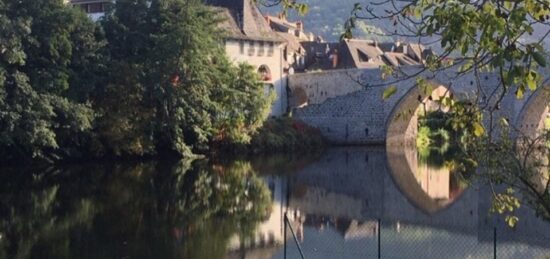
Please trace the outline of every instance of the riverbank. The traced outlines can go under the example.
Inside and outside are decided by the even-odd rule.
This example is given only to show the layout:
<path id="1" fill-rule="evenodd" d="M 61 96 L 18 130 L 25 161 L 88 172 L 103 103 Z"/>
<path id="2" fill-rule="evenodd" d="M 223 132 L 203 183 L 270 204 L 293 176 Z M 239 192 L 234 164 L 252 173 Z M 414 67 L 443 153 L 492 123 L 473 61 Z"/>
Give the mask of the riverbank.
<path id="1" fill-rule="evenodd" d="M 328 144 L 318 129 L 311 127 L 299 120 L 289 117 L 280 117 L 267 120 L 257 133 L 253 135 L 251 141 L 246 144 L 227 144 L 219 143 L 212 146 L 210 155 L 216 157 L 224 155 L 240 156 L 255 155 L 260 155 L 295 152 L 320 153 Z"/>
<path id="2" fill-rule="evenodd" d="M 298 153 L 308 153 L 317 154 L 322 152 L 326 148 L 327 144 L 319 130 L 311 127 L 300 121 L 290 117 L 269 118 L 260 129 L 253 135 L 248 143 L 234 144 L 236 143 L 225 143 L 213 142 L 205 149 L 190 152 L 183 156 L 166 148 L 160 149 L 157 153 L 151 154 L 116 154 L 111 152 L 103 153 L 98 153 L 88 150 L 71 150 L 72 156 L 61 157 L 57 160 L 44 160 L 27 158 L 13 159 L 0 158 L 3 167 L 10 166 L 36 166 L 56 164 L 61 165 L 68 165 L 86 162 L 108 162 L 143 161 L 152 160 L 160 158 L 177 160 L 182 158 L 189 159 L 211 158 L 215 160 L 223 160 L 223 157 L 230 157 L 234 158 L 255 155 L 265 155 Z"/>

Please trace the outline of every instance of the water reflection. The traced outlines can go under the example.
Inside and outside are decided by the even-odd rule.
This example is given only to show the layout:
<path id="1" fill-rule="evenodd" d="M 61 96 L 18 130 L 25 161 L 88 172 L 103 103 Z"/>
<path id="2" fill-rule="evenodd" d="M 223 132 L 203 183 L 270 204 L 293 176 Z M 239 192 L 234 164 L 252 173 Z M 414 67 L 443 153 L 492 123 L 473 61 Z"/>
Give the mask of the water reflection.
<path id="1" fill-rule="evenodd" d="M 245 240 L 254 234 L 257 225 L 271 214 L 271 196 L 268 186 L 253 172 L 249 163 L 237 162 L 223 166 L 214 166 L 199 162 L 192 165 L 187 161 L 162 163 L 158 162 L 65 168 L 61 170 L 3 170 L 1 174 L 0 227 L 0 257 L 5 258 L 221 258 L 226 254 L 228 245 L 233 235 Z"/>
<path id="2" fill-rule="evenodd" d="M 414 149 L 356 148 L 331 148 L 313 160 L 302 157 L 277 157 L 219 162 L 195 161 L 154 161 L 143 163 L 125 163 L 54 168 L 1 170 L 0 175 L 0 258 L 281 258 L 285 240 L 283 214 L 287 212 L 297 236 L 310 258 L 356 258 L 376 255 L 377 235 L 383 234 L 384 246 L 390 247 L 394 258 L 425 258 L 441 252 L 440 256 L 462 258 L 466 249 L 455 244 L 466 244 L 474 257 L 490 257 L 493 227 L 505 225 L 489 214 L 489 190 L 478 187 L 467 188 L 447 163 L 425 163 Z M 529 258 L 529 251 L 550 252 L 537 247 L 550 247 L 550 225 L 535 218 L 530 210 L 522 210 L 517 228 L 511 232 L 499 233 L 499 240 L 505 242 L 516 257 Z"/>
<path id="3" fill-rule="evenodd" d="M 392 256 L 396 258 L 415 258 L 438 257 L 461 258 L 467 255 L 463 251 L 471 248 L 471 255 L 475 258 L 492 257 L 493 227 L 499 228 L 499 242 L 513 242 L 508 245 L 501 244 L 509 252 L 524 258 L 530 258 L 537 253 L 550 255 L 550 250 L 535 247 L 540 246 L 550 248 L 550 224 L 536 218 L 531 210 L 522 207 L 517 213 L 521 220 L 515 229 L 508 229 L 500 218 L 489 214 L 491 198 L 489 187 L 475 186 L 468 188 L 460 175 L 449 167 L 443 165 L 451 164 L 440 158 L 440 167 L 422 161 L 415 149 L 403 149 L 364 148 L 332 148 L 317 161 L 290 176 L 291 189 L 290 209 L 300 211 L 305 216 L 303 247 L 317 258 L 331 258 L 328 252 L 339 253 L 340 257 L 351 258 L 367 256 L 376 256 L 376 229 L 371 228 L 380 218 L 383 227 L 381 231 L 384 239 L 391 237 L 392 242 L 384 244 L 396 252 Z M 354 240 L 361 240 L 361 245 L 357 244 Z M 281 252 L 274 257 L 281 258 Z"/>
<path id="4" fill-rule="evenodd" d="M 453 157 L 445 157 L 441 154 L 437 153 L 430 153 L 428 157 L 424 154 L 419 154 L 418 149 L 411 148 L 405 149 L 394 148 L 390 147 L 388 150 L 388 163 L 396 183 L 413 203 L 417 206 L 423 209 L 428 213 L 434 213 L 452 204 L 460 195 L 466 189 L 467 185 L 463 180 L 463 173 L 450 168 L 449 164 L 452 164 Z M 414 177 L 415 182 L 410 177 Z"/>

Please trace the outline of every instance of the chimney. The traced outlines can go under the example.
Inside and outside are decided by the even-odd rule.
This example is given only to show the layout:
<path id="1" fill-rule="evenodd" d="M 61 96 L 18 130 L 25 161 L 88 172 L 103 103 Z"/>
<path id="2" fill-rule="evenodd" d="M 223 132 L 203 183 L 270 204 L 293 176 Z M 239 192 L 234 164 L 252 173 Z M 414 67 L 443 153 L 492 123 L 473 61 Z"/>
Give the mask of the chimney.
<path id="1" fill-rule="evenodd" d="M 336 68 L 338 65 L 339 60 L 338 53 L 337 49 L 334 49 L 334 51 L 332 55 L 332 68 Z"/>

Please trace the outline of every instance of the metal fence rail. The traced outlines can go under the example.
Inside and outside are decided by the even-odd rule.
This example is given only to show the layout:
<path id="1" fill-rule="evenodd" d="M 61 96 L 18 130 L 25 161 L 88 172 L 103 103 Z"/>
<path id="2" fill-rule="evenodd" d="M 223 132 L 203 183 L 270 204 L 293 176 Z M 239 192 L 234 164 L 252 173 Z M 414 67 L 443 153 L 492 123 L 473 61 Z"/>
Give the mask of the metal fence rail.
<path id="1" fill-rule="evenodd" d="M 550 240 L 543 236 L 538 245 L 528 245 L 513 239 L 514 231 L 504 227 L 500 228 L 496 227 L 483 231 L 477 236 L 460 232 L 463 230 L 457 229 L 452 232 L 427 227 L 401 224 L 397 222 L 385 222 L 379 219 L 359 223 L 355 221 L 340 222 L 322 221 L 316 225 L 300 229 L 306 237 L 301 239 L 296 235 L 296 228 L 300 223 L 290 219 L 284 214 L 285 227 L 284 258 L 306 258 L 310 259 L 337 258 L 496 258 L 523 258 L 550 259 Z M 535 235 L 532 239 L 538 239 Z M 546 239 L 549 243 L 545 245 Z"/>

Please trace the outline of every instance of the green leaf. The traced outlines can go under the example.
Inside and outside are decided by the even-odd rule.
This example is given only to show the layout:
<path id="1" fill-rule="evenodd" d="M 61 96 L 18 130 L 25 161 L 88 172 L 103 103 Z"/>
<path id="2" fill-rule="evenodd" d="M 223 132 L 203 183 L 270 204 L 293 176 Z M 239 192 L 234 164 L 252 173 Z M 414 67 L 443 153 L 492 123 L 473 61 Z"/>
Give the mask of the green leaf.
<path id="1" fill-rule="evenodd" d="M 301 15 L 306 15 L 308 13 L 309 9 L 308 5 L 306 4 L 300 4 L 298 7 L 298 13 Z"/>
<path id="2" fill-rule="evenodd" d="M 486 132 L 485 131 L 484 127 L 478 122 L 475 122 L 473 125 L 474 129 L 474 135 L 478 137 L 484 136 L 482 135 Z"/>
<path id="3" fill-rule="evenodd" d="M 527 76 L 526 78 L 526 82 L 529 89 L 533 91 L 535 91 L 537 87 L 537 73 L 533 71 L 530 71 Z"/>
<path id="4" fill-rule="evenodd" d="M 541 53 L 537 52 L 533 52 L 533 54 L 532 55 L 536 62 L 542 67 L 546 67 L 546 61 L 544 57 Z"/>
<path id="5" fill-rule="evenodd" d="M 389 86 L 387 89 L 384 90 L 383 95 L 383 99 L 385 100 L 387 99 L 397 92 L 397 87 L 394 85 Z"/>
<path id="6" fill-rule="evenodd" d="M 422 17 L 423 8 L 419 6 L 419 7 L 414 8 L 413 13 L 416 19 L 417 17 L 418 19 Z"/>
<path id="7" fill-rule="evenodd" d="M 516 93 L 516 98 L 518 99 L 522 99 L 524 95 L 525 87 L 522 85 L 520 85 L 517 90 Z"/>
<path id="8" fill-rule="evenodd" d="M 507 119 L 503 117 L 503 118 L 500 119 L 502 125 L 506 127 L 509 127 L 509 124 Z"/>
<path id="9" fill-rule="evenodd" d="M 505 219 L 506 222 L 510 228 L 514 228 L 519 220 L 519 218 L 515 216 L 506 216 Z"/>

